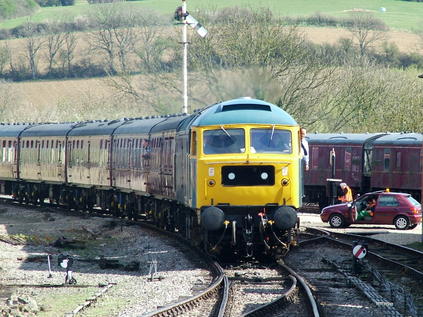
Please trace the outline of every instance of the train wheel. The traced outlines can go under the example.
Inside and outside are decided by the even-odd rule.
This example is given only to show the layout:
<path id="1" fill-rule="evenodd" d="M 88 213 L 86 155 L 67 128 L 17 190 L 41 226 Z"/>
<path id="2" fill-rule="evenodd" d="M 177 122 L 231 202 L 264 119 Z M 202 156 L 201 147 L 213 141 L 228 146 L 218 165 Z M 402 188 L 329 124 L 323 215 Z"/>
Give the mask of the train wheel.
<path id="1" fill-rule="evenodd" d="M 404 230 L 408 228 L 409 226 L 409 221 L 407 217 L 403 216 L 399 216 L 394 219 L 394 224 L 396 228 L 396 229 L 400 230 Z"/>
<path id="2" fill-rule="evenodd" d="M 329 223 L 331 227 L 336 228 L 341 228 L 345 226 L 345 220 L 343 216 L 339 214 L 332 214 L 329 219 Z"/>

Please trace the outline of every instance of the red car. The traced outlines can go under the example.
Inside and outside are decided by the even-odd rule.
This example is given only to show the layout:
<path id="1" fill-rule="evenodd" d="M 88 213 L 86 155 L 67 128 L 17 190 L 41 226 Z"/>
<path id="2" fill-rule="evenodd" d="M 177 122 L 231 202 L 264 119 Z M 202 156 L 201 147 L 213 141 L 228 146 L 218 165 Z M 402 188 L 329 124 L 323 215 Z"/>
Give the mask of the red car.
<path id="1" fill-rule="evenodd" d="M 328 206 L 323 209 L 320 215 L 322 222 L 329 222 L 330 226 L 336 228 L 346 227 L 352 224 L 374 224 L 395 225 L 396 228 L 402 230 L 415 228 L 418 224 L 422 222 L 422 215 L 421 204 L 414 199 L 410 194 L 385 191 L 377 191 L 362 195 L 352 202 Z"/>

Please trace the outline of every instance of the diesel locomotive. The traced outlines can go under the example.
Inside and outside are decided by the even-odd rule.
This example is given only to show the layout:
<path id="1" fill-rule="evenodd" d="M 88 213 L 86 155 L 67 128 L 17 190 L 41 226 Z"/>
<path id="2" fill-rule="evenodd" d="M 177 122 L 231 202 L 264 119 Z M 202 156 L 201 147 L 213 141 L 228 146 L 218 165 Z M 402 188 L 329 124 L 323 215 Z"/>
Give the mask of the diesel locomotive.
<path id="1" fill-rule="evenodd" d="M 387 188 L 393 191 L 410 193 L 416 200 L 421 201 L 423 196 L 423 133 L 363 133 L 359 134 L 347 133 L 309 133 L 307 137 L 310 150 L 310 170 L 304 173 L 305 200 L 317 203 L 322 207 L 330 205 L 330 187 L 327 179 L 337 179 L 348 184 L 352 189 L 354 194 L 360 194 L 372 191 L 383 190 Z M 333 161 L 330 157 L 335 156 Z"/>
<path id="2" fill-rule="evenodd" d="M 295 243 L 298 223 L 297 210 L 301 204 L 300 134 L 298 124 L 289 114 L 273 104 L 251 98 L 241 98 L 213 104 L 190 115 L 182 115 L 74 123 L 10 124 L 0 125 L 0 192 L 11 195 L 18 201 L 34 204 L 43 204 L 46 200 L 74 209 L 89 210 L 100 209 L 121 217 L 144 218 L 167 230 L 175 231 L 203 246 L 206 251 L 220 253 L 225 251 L 245 256 L 263 252 L 285 253 Z"/>

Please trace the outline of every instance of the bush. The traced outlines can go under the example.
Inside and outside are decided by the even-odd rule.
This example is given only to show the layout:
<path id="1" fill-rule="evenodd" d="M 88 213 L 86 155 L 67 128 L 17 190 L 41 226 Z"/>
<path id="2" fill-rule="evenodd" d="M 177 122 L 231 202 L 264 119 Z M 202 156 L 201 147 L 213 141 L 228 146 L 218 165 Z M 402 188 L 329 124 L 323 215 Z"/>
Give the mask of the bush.
<path id="1" fill-rule="evenodd" d="M 36 0 L 39 5 L 43 7 L 62 6 L 69 6 L 74 5 L 75 1 L 76 0 Z"/>
<path id="2" fill-rule="evenodd" d="M 91 4 L 107 3 L 112 3 L 116 1 L 114 0 L 88 0 L 88 3 Z"/>

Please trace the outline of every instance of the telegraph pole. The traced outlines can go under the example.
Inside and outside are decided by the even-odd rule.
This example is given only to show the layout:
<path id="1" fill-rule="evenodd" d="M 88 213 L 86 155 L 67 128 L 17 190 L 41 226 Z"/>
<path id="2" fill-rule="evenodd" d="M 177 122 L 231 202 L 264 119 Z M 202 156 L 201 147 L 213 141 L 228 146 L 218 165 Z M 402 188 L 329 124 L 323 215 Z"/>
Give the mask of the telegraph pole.
<path id="1" fill-rule="evenodd" d="M 187 10 L 186 0 L 182 0 L 182 6 L 178 7 L 175 12 L 175 19 L 183 24 L 182 33 L 182 40 L 181 44 L 183 45 L 183 105 L 182 112 L 187 115 L 188 111 L 188 45 L 189 45 L 187 33 L 187 29 L 188 25 L 195 29 L 198 34 L 203 38 L 207 35 L 208 31 L 191 15 L 189 13 Z"/>
<path id="2" fill-rule="evenodd" d="M 186 19 L 187 13 L 187 9 L 186 0 L 182 0 L 182 16 L 183 30 L 182 34 L 183 54 L 183 107 L 182 112 L 185 114 L 189 113 L 188 112 L 188 68 L 187 70 L 188 64 L 188 51 L 187 28 L 187 23 Z"/>

